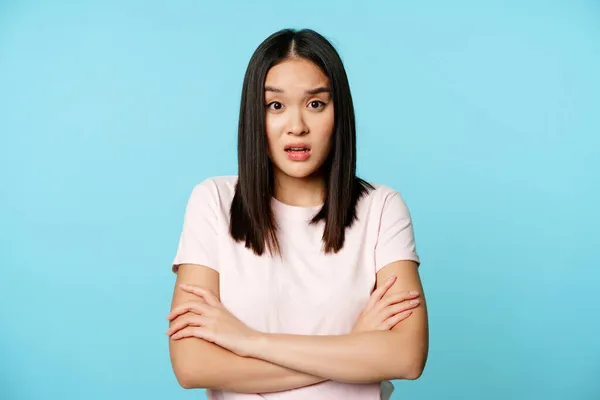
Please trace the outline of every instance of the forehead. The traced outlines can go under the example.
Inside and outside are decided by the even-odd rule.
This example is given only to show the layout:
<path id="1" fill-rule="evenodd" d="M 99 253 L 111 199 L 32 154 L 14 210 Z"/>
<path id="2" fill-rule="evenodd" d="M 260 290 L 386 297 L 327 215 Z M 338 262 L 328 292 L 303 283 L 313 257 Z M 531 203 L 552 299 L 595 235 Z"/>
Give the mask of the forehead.
<path id="1" fill-rule="evenodd" d="M 329 81 L 326 75 L 311 61 L 304 59 L 290 59 L 282 62 L 274 66 L 268 71 L 265 82 L 265 86 L 273 86 L 284 90 L 285 91 L 297 89 L 302 90 L 311 89 L 318 86 L 327 86 Z"/>

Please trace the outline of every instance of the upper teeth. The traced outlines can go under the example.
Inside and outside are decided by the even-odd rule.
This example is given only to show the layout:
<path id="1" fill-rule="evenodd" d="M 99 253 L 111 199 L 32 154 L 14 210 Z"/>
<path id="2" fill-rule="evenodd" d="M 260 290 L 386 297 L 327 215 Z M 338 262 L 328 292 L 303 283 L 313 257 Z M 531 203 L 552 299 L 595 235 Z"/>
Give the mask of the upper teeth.
<path id="1" fill-rule="evenodd" d="M 295 148 L 290 148 L 290 150 L 305 150 L 307 149 L 303 148 L 293 147 Z"/>

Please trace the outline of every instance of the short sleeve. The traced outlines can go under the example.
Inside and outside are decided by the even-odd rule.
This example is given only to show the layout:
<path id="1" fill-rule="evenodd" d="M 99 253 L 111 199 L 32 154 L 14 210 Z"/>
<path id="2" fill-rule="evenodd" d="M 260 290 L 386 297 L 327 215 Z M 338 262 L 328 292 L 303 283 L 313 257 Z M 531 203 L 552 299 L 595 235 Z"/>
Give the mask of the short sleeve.
<path id="1" fill-rule="evenodd" d="M 184 264 L 196 264 L 208 267 L 218 271 L 217 263 L 218 217 L 218 193 L 216 193 L 216 187 L 207 180 L 195 186 L 187 202 L 183 223 L 176 255 L 172 265 L 173 272 L 177 273 L 179 265 Z"/>
<path id="2" fill-rule="evenodd" d="M 403 260 L 413 260 L 420 266 L 420 259 L 417 253 L 415 242 L 413 225 L 408 208 L 400 194 L 397 192 L 391 192 L 386 197 L 382 210 L 377 242 L 375 252 L 375 264 L 377 272 L 387 265 L 393 262 Z"/>

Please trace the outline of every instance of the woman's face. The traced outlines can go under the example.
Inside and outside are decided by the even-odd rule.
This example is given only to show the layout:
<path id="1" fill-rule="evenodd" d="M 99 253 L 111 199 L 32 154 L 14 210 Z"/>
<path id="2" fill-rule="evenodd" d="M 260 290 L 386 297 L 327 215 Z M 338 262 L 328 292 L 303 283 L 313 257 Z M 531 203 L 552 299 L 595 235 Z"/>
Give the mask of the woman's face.
<path id="1" fill-rule="evenodd" d="M 328 157 L 331 146 L 331 138 L 334 127 L 334 107 L 328 78 L 316 65 L 309 61 L 301 58 L 287 60 L 271 68 L 266 76 L 265 85 L 266 115 L 266 131 L 268 143 L 268 151 L 276 175 L 281 173 L 296 178 L 306 178 L 317 172 Z"/>

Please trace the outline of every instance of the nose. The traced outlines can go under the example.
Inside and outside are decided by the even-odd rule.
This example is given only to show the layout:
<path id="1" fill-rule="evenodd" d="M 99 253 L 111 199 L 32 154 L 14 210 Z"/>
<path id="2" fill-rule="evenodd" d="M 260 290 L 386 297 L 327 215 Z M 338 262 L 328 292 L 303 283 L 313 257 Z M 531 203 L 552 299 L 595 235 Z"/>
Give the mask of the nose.
<path id="1" fill-rule="evenodd" d="M 289 113 L 290 117 L 288 122 L 288 126 L 287 133 L 291 135 L 299 136 L 303 136 L 308 134 L 309 130 L 307 125 L 304 119 L 302 112 L 298 110 Z"/>

